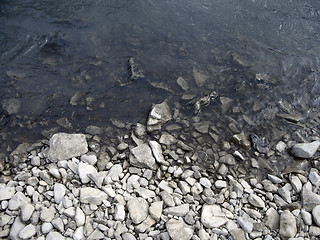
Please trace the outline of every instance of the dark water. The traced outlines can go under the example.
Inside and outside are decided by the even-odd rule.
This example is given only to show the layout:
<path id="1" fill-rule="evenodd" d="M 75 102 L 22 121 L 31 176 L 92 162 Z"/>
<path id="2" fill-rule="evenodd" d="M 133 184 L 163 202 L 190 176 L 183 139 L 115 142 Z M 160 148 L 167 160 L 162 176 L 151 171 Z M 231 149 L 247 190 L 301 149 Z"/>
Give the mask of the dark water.
<path id="1" fill-rule="evenodd" d="M 234 102 L 234 106 L 242 108 L 241 112 L 256 121 L 264 110 L 271 109 L 284 102 L 290 104 L 290 109 L 306 118 L 319 107 L 320 27 L 320 2 L 316 0 L 237 0 L 167 0 L 163 1 L 147 0 L 90 0 L 65 1 L 25 0 L 5 1 L 1 0 L 0 5 L 0 99 L 2 106 L 0 121 L 0 132 L 3 140 L 1 147 L 6 148 L 12 143 L 35 140 L 43 137 L 42 131 L 53 129 L 64 131 L 82 131 L 87 125 L 110 126 L 110 118 L 118 119 L 126 123 L 131 122 L 144 121 L 152 103 L 158 103 L 167 98 L 184 106 L 185 102 L 181 98 L 184 93 L 190 93 L 197 95 L 209 90 L 216 90 L 220 96 L 231 98 Z M 133 57 L 138 70 L 142 71 L 144 77 L 135 80 L 131 79 L 129 59 Z M 189 90 L 184 92 L 175 81 L 181 75 L 189 84 Z M 196 84 L 194 71 L 199 71 L 208 76 L 206 82 Z M 57 119 L 67 118 L 71 125 L 62 127 L 57 124 Z M 76 105 L 70 105 L 70 99 L 78 91 L 80 98 Z M 8 113 L 8 102 L 13 103 L 13 111 Z M 218 114 L 212 114 L 213 121 L 222 116 Z M 253 105 L 262 105 L 255 113 Z M 256 78 L 257 74 L 265 74 L 265 78 Z"/>

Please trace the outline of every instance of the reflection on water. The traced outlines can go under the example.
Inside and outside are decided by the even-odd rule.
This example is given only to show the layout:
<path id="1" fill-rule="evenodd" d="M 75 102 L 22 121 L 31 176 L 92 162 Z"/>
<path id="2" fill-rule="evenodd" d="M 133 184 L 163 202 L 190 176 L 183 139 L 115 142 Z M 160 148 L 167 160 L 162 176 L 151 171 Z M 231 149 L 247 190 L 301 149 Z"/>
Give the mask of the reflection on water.
<path id="1" fill-rule="evenodd" d="M 263 121 L 268 117 L 263 115 L 283 102 L 288 102 L 292 111 L 307 115 L 310 109 L 319 106 L 319 67 L 320 2 L 311 0 L 274 1 L 266 0 L 259 1 L 203 0 L 198 1 L 186 0 L 168 0 L 164 1 L 142 0 L 50 1 L 19 0 L 15 1 L 0 1 L 0 60 L 1 66 L 0 73 L 1 129 L 3 137 L 8 144 L 11 140 L 20 141 L 40 138 L 42 130 L 63 126 L 57 124 L 57 119 L 66 118 L 73 124 L 69 131 L 81 131 L 90 124 L 108 126 L 110 118 L 120 119 L 125 122 L 142 121 L 146 116 L 152 103 L 157 103 L 168 97 L 174 102 L 178 102 L 184 106 L 185 102 L 181 98 L 184 92 L 176 82 L 178 77 L 183 77 L 189 85 L 188 93 L 198 95 L 209 90 L 214 90 L 221 96 L 232 99 L 234 105 L 256 122 Z M 134 58 L 137 69 L 143 73 L 144 78 L 130 80 L 130 58 Z M 210 115 L 211 120 L 222 116 L 216 113 Z M 70 98 L 76 99 L 75 104 L 70 104 Z"/>

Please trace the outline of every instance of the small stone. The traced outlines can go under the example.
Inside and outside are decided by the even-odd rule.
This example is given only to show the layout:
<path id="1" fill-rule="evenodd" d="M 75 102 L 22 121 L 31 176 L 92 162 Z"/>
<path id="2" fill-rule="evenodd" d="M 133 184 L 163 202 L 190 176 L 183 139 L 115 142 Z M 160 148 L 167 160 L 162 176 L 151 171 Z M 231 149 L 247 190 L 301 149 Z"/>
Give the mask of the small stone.
<path id="1" fill-rule="evenodd" d="M 219 205 L 210 205 L 204 204 L 206 205 L 203 205 L 201 213 L 201 222 L 205 227 L 210 228 L 216 228 L 220 227 L 226 223 L 227 221 L 226 214 L 224 213 Z"/>
<path id="2" fill-rule="evenodd" d="M 86 154 L 85 154 L 81 156 L 80 160 L 83 162 L 87 163 L 91 165 L 95 165 L 96 164 L 98 160 L 96 154 L 91 152 Z"/>
<path id="3" fill-rule="evenodd" d="M 314 207 L 312 211 L 312 214 L 314 222 L 319 226 L 320 226 L 320 205 L 318 205 Z"/>
<path id="4" fill-rule="evenodd" d="M 32 225 L 34 224 L 30 224 L 28 225 L 20 231 L 19 236 L 22 239 L 29 239 L 35 235 L 36 233 L 36 226 Z"/>
<path id="5" fill-rule="evenodd" d="M 59 133 L 55 133 L 51 138 L 49 142 L 50 148 L 49 146 L 49 150 L 47 154 L 48 158 L 53 162 L 56 162 L 60 160 L 67 160 L 73 158 L 71 157 L 76 157 L 80 156 L 84 154 L 88 151 L 88 146 L 86 140 L 86 138 L 84 134 L 75 134 Z"/>
<path id="6" fill-rule="evenodd" d="M 155 170 L 157 166 L 156 167 L 156 162 L 152 154 L 151 148 L 146 144 L 141 144 L 136 147 L 131 149 L 130 162 L 130 164 L 136 167 L 145 168 L 149 168 L 153 170 Z"/>
<path id="7" fill-rule="evenodd" d="M 234 228 L 236 229 L 232 230 L 230 234 L 231 234 L 233 240 L 245 240 L 247 239 L 243 230 L 239 228 Z"/>
<path id="8" fill-rule="evenodd" d="M 280 216 L 280 230 L 279 232 L 281 237 L 284 238 L 291 238 L 295 236 L 297 232 L 296 220 L 294 216 L 289 210 L 286 210 L 282 212 Z"/>
<path id="9" fill-rule="evenodd" d="M 130 216 L 131 219 L 134 224 L 138 224 L 142 222 L 148 215 L 148 208 L 149 208 L 148 204 L 146 200 L 142 198 L 132 198 L 134 199 L 130 199 L 127 203 L 127 205 Z"/>
<path id="10" fill-rule="evenodd" d="M 115 208 L 115 210 L 114 219 L 118 221 L 124 221 L 125 219 L 125 209 L 123 204 L 117 204 Z"/>
<path id="11" fill-rule="evenodd" d="M 64 224 L 61 218 L 56 218 L 51 221 L 51 222 L 54 227 L 61 232 L 64 232 Z"/>
<path id="12" fill-rule="evenodd" d="M 309 231 L 309 235 L 312 236 L 320 236 L 320 227 L 312 226 L 310 226 Z"/>
<path id="13" fill-rule="evenodd" d="M 294 145 L 291 149 L 291 153 L 294 157 L 301 158 L 311 158 L 315 154 L 318 149 L 320 145 L 320 141 L 313 141 L 315 142 L 307 143 L 299 143 Z"/>
<path id="14" fill-rule="evenodd" d="M 85 215 L 84 213 L 80 207 L 77 207 L 76 209 L 75 216 L 75 220 L 78 227 L 82 226 L 83 224 L 84 226 L 85 220 Z"/>
<path id="15" fill-rule="evenodd" d="M 201 177 L 199 181 L 201 185 L 207 188 L 210 188 L 212 185 L 209 179 L 204 177 Z"/>
<path id="16" fill-rule="evenodd" d="M 164 191 L 160 192 L 160 194 L 161 198 L 166 206 L 171 207 L 175 206 L 175 203 L 172 196 L 169 192 L 165 191 Z"/>
<path id="17" fill-rule="evenodd" d="M 215 187 L 219 189 L 221 189 L 227 187 L 227 182 L 222 180 L 219 180 L 215 181 Z"/>
<path id="18" fill-rule="evenodd" d="M 172 239 L 173 240 L 189 240 L 192 238 L 194 229 L 185 224 L 183 220 L 170 219 L 166 224 L 166 227 L 169 234 Z"/>
<path id="19" fill-rule="evenodd" d="M 301 194 L 302 201 L 303 207 L 304 207 L 306 211 L 312 211 L 312 210 L 315 206 L 320 205 L 320 195 L 317 194 L 308 189 L 308 188 L 307 184 L 305 184 L 302 189 Z"/>
<path id="20" fill-rule="evenodd" d="M 114 165 L 113 165 L 111 169 L 109 171 L 107 176 L 111 178 L 114 181 L 119 181 L 119 175 L 122 173 L 123 169 L 121 165 L 120 164 L 116 164 Z"/>
<path id="21" fill-rule="evenodd" d="M 107 200 L 108 196 L 106 193 L 98 189 L 89 187 L 85 187 L 80 189 L 80 202 L 85 203 L 93 204 L 95 205 L 99 205 L 101 204 L 103 200 Z"/>
<path id="22" fill-rule="evenodd" d="M 0 187 L 0 201 L 11 199 L 16 192 L 14 187 Z"/>
<path id="23" fill-rule="evenodd" d="M 236 134 L 231 137 L 231 141 L 233 142 L 242 148 L 246 150 L 249 150 L 251 146 L 251 144 L 249 140 L 242 134 Z"/>
<path id="24" fill-rule="evenodd" d="M 90 181 L 89 173 L 90 174 L 94 175 L 97 174 L 97 171 L 95 167 L 87 163 L 81 162 L 78 165 L 78 173 L 82 183 L 89 183 Z"/>
<path id="25" fill-rule="evenodd" d="M 180 77 L 178 77 L 177 82 L 177 83 L 184 91 L 188 91 L 189 87 L 187 82 L 184 78 Z"/>
<path id="26" fill-rule="evenodd" d="M 27 197 L 21 192 L 16 192 L 11 198 L 9 201 L 8 206 L 9 209 L 13 211 L 18 210 L 21 206 L 30 202 L 30 199 Z"/>
<path id="27" fill-rule="evenodd" d="M 28 221 L 31 217 L 33 212 L 34 212 L 34 208 L 35 209 L 33 205 L 29 203 L 22 205 L 20 209 L 21 209 L 21 214 L 20 216 L 22 221 L 24 222 Z"/>
<path id="28" fill-rule="evenodd" d="M 290 182 L 292 186 L 296 193 L 300 193 L 302 189 L 302 184 L 299 178 L 300 177 L 295 176 L 291 176 L 290 178 Z"/>
<path id="29" fill-rule="evenodd" d="M 41 163 L 40 158 L 39 156 L 33 156 L 31 159 L 31 165 L 34 166 L 40 166 Z"/>
<path id="30" fill-rule="evenodd" d="M 54 217 L 54 216 L 56 212 L 56 210 L 52 207 L 48 208 L 44 207 L 41 210 L 40 217 L 41 221 L 46 222 L 51 222 Z"/>
<path id="31" fill-rule="evenodd" d="M 275 147 L 278 152 L 280 152 L 280 153 L 284 151 L 286 147 L 286 145 L 283 141 L 279 141 L 276 145 L 276 147 Z"/>
<path id="32" fill-rule="evenodd" d="M 134 237 L 135 236 L 130 233 L 124 233 L 121 235 L 122 239 L 123 240 L 136 240 L 136 238 Z"/>
<path id="33" fill-rule="evenodd" d="M 137 226 L 136 227 L 137 230 L 142 233 L 144 232 L 148 229 L 157 222 L 152 218 L 149 215 L 144 221 Z"/>
<path id="34" fill-rule="evenodd" d="M 153 132 L 158 131 L 161 129 L 162 125 L 171 120 L 172 118 L 172 116 L 170 108 L 167 102 L 167 101 L 162 102 L 162 103 L 154 105 L 151 110 L 147 121 L 147 129 L 149 132 Z"/>
<path id="35" fill-rule="evenodd" d="M 260 208 L 264 208 L 265 206 L 265 202 L 258 196 L 252 193 L 252 194 L 249 195 L 248 200 L 250 204 L 256 207 Z"/>
<path id="36" fill-rule="evenodd" d="M 149 141 L 149 146 L 151 147 L 153 155 L 157 162 L 162 165 L 168 165 L 168 162 L 166 162 L 163 156 L 163 155 L 162 151 L 161 146 L 158 142 L 154 141 Z"/>
<path id="37" fill-rule="evenodd" d="M 171 194 L 173 193 L 173 189 L 169 186 L 168 182 L 167 182 L 163 180 L 159 183 L 158 187 L 161 189 L 166 191 Z"/>
<path id="38" fill-rule="evenodd" d="M 310 213 L 303 209 L 301 209 L 301 216 L 305 224 L 309 226 L 312 225 L 312 215 Z"/>
<path id="39" fill-rule="evenodd" d="M 273 230 L 271 231 L 278 229 L 279 225 L 280 216 L 279 215 L 277 211 L 273 208 L 269 208 L 266 213 L 265 222 L 266 226 L 270 228 L 270 230 Z"/>
<path id="40" fill-rule="evenodd" d="M 231 165 L 231 166 L 236 164 L 236 160 L 235 158 L 232 154 L 229 154 L 225 155 L 221 157 L 220 157 L 218 161 L 221 163 L 228 164 L 226 165 Z"/>
<path id="41" fill-rule="evenodd" d="M 19 233 L 24 229 L 26 225 L 23 223 L 21 221 L 19 217 L 16 217 L 15 220 L 11 226 L 10 230 L 9 239 L 16 240 L 20 239 L 19 238 Z"/>
<path id="42" fill-rule="evenodd" d="M 168 146 L 176 143 L 177 141 L 177 139 L 173 136 L 168 133 L 164 132 L 161 136 L 159 140 L 160 143 L 163 144 L 168 145 Z"/>
<path id="43" fill-rule="evenodd" d="M 55 183 L 54 188 L 54 198 L 56 203 L 59 204 L 61 202 L 65 195 L 66 191 L 66 189 L 64 185 L 59 183 Z"/>
<path id="44" fill-rule="evenodd" d="M 310 170 L 309 177 L 308 175 L 309 180 L 314 186 L 319 187 L 320 185 L 320 177 L 318 173 L 318 170 L 314 168 L 311 168 Z"/>
<path id="45" fill-rule="evenodd" d="M 105 237 L 105 236 L 99 229 L 95 229 L 90 235 L 87 239 L 88 240 L 95 240 L 104 239 Z"/>
<path id="46" fill-rule="evenodd" d="M 161 217 L 163 208 L 163 201 L 157 201 L 159 202 L 154 202 L 150 205 L 149 209 L 149 213 L 151 217 L 157 221 L 159 221 Z"/>
<path id="47" fill-rule="evenodd" d="M 248 217 L 247 218 L 243 217 L 238 217 L 237 220 L 238 223 L 241 227 L 246 233 L 251 233 L 253 230 L 253 224 L 252 220 Z"/>
<path id="48" fill-rule="evenodd" d="M 193 125 L 197 131 L 203 134 L 204 134 L 208 133 L 209 125 L 209 121 L 205 121 L 205 122 L 194 123 Z"/>
<path id="49" fill-rule="evenodd" d="M 42 224 L 41 228 L 41 232 L 44 234 L 46 234 L 50 232 L 51 230 L 52 232 L 53 226 L 51 223 L 47 222 L 46 222 Z"/>
<path id="50" fill-rule="evenodd" d="M 80 227 L 78 227 L 74 232 L 73 236 L 73 240 L 84 240 L 86 239 L 84 235 L 84 227 L 82 226 Z"/>
<path id="51" fill-rule="evenodd" d="M 163 210 L 164 214 L 168 215 L 168 214 L 181 217 L 185 216 L 189 211 L 189 204 L 183 204 L 178 206 L 172 207 L 170 207 Z"/>
<path id="52" fill-rule="evenodd" d="M 279 178 L 279 177 L 269 174 L 268 175 L 268 179 L 274 183 L 277 184 L 282 183 L 282 179 Z"/>
<path id="53" fill-rule="evenodd" d="M 46 236 L 46 240 L 65 240 L 65 236 L 64 238 L 60 233 L 56 232 L 51 232 Z"/>

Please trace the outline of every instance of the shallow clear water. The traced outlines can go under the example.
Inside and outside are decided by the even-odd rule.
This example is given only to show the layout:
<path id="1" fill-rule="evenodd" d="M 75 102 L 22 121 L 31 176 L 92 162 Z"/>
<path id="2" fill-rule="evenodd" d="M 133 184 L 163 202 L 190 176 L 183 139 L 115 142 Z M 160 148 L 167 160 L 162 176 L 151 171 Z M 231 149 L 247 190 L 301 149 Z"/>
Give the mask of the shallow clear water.
<path id="1" fill-rule="evenodd" d="M 258 0 L 198 0 L 168 0 L 164 1 L 146 0 L 101 0 L 53 1 L 18 0 L 0 2 L 0 99 L 3 108 L 0 120 L 4 148 L 11 142 L 17 143 L 42 138 L 41 131 L 59 126 L 56 121 L 66 116 L 72 125 L 67 131 L 82 131 L 88 125 L 108 126 L 110 117 L 132 123 L 145 120 L 152 103 L 158 103 L 167 98 L 184 106 L 185 102 L 181 98 L 184 93 L 198 95 L 209 90 L 216 90 L 219 95 L 233 99 L 235 106 L 242 106 L 244 114 L 249 115 L 254 121 L 259 120 L 259 113 L 252 111 L 254 103 L 261 103 L 264 109 L 272 108 L 283 100 L 289 102 L 294 110 L 300 114 L 307 116 L 309 109 L 319 107 L 320 27 L 320 2 L 315 0 L 290 0 L 282 1 Z M 129 60 L 132 56 L 138 69 L 143 73 L 144 77 L 131 81 Z M 175 82 L 180 75 L 189 83 L 189 89 L 186 93 Z M 12 114 L 8 115 L 5 104 L 13 99 L 18 106 Z M 207 76 L 206 82 L 195 82 L 195 72 L 200 72 Z M 81 97 L 78 104 L 74 106 L 69 103 L 71 98 L 78 91 Z M 211 114 L 211 121 L 222 116 L 218 114 Z M 257 78 L 255 74 L 267 74 L 267 78 Z"/>

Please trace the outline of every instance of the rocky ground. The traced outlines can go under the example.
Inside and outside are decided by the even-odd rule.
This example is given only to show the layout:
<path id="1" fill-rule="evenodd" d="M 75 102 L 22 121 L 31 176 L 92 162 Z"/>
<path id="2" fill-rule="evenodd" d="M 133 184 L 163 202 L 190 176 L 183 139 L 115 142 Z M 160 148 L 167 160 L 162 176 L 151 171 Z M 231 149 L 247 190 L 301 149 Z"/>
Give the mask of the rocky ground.
<path id="1" fill-rule="evenodd" d="M 165 101 L 152 107 L 146 125 L 139 124 L 119 138 L 119 143 L 115 146 L 106 146 L 98 135 L 101 129 L 95 126 L 90 126 L 86 129 L 89 134 L 78 134 L 56 133 L 48 140 L 41 141 L 32 145 L 22 144 L 7 157 L 1 160 L 0 193 L 1 208 L 0 219 L 0 239 L 11 239 L 162 239 L 185 240 L 192 239 L 232 239 L 236 240 L 249 239 L 265 240 L 278 239 L 317 239 L 320 234 L 320 176 L 315 157 L 320 144 L 318 136 L 300 137 L 300 142 L 283 139 L 271 144 L 265 139 L 253 134 L 249 136 L 239 132 L 221 143 L 221 149 L 216 147 L 200 149 L 183 135 L 175 134 L 180 127 L 171 121 L 174 115 Z M 300 159 L 295 167 L 290 166 L 280 173 L 274 170 L 268 159 L 273 156 L 284 156 L 289 152 L 292 159 L 296 158 Z M 208 136 L 215 139 L 214 131 L 208 133 L 209 126 L 214 130 L 210 122 L 202 122 L 198 116 L 193 124 L 195 131 L 192 136 L 198 139 L 198 143 L 205 142 Z M 259 170 L 262 174 L 256 175 L 246 169 L 248 167 Z M 123 124 L 115 122 L 115 127 L 124 128 Z"/>

